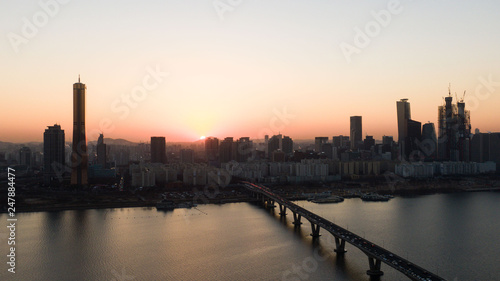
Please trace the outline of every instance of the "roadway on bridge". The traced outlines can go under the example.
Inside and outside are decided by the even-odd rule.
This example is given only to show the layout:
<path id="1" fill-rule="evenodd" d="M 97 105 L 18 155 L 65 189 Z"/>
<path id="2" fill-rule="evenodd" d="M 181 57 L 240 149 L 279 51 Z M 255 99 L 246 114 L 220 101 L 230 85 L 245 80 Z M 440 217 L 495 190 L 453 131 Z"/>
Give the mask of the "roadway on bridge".
<path id="1" fill-rule="evenodd" d="M 425 280 L 429 281 L 446 280 L 432 273 L 425 269 L 365 239 L 337 225 L 332 222 L 305 209 L 274 193 L 267 187 L 247 182 L 244 182 L 244 186 L 251 191 L 263 194 L 277 203 L 284 206 L 294 213 L 299 214 L 313 224 L 319 225 L 322 228 L 329 232 L 335 237 L 343 240 L 361 250 L 369 257 L 384 263 L 401 272 L 411 279 L 414 280 Z"/>

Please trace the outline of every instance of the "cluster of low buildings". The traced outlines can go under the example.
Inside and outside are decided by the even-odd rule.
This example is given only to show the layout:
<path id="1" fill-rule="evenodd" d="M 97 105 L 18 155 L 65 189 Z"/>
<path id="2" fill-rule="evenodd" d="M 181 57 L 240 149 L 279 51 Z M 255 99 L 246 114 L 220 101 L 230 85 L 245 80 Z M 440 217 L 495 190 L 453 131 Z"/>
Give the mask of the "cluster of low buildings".
<path id="1" fill-rule="evenodd" d="M 487 173 L 494 173 L 496 170 L 496 163 L 489 161 L 484 163 L 468 162 L 432 162 L 428 163 L 424 162 L 412 163 L 406 163 L 396 164 L 395 169 L 395 174 L 407 178 L 430 178 L 441 175 L 445 176 L 452 175 L 475 175 Z"/>

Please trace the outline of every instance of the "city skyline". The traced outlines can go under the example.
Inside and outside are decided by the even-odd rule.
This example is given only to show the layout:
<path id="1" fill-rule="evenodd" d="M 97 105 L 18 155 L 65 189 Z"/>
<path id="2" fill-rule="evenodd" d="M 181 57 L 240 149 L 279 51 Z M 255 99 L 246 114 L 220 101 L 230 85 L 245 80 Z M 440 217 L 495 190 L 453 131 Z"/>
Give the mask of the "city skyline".
<path id="1" fill-rule="evenodd" d="M 87 86 L 87 132 L 89 141 L 96 140 L 100 132 L 111 138 L 124 138 L 136 142 L 149 140 L 150 136 L 163 135 L 168 141 L 194 141 L 203 136 L 246 136 L 255 139 L 280 132 L 298 139 L 310 139 L 322 135 L 349 135 L 349 116 L 363 116 L 363 136 L 371 135 L 380 140 L 383 135 L 397 136 L 397 123 L 394 102 L 407 97 L 412 104 L 412 118 L 421 122 L 437 123 L 436 107 L 442 104 L 450 82 L 452 95 L 460 98 L 466 90 L 465 102 L 471 111 L 472 130 L 500 132 L 499 113 L 494 106 L 500 103 L 500 74 L 497 67 L 500 57 L 495 55 L 500 45 L 500 39 L 494 36 L 498 3 L 489 1 L 471 3 L 462 1 L 452 6 L 444 2 L 378 1 L 362 5 L 320 2 L 315 5 L 300 3 L 288 4 L 284 2 L 241 4 L 222 14 L 209 3 L 196 5 L 168 2 L 138 6 L 131 2 L 125 2 L 120 5 L 70 2 L 49 9 L 38 4 L 7 3 L 6 13 L 2 15 L 5 37 L 0 43 L 5 51 L 4 62 L 6 66 L 0 73 L 8 82 L 0 86 L 6 106 L 0 113 L 2 120 L 14 116 L 21 126 L 8 122 L 0 123 L 1 141 L 18 142 L 41 141 L 44 128 L 56 123 L 67 129 L 71 128 L 71 91 L 68 86 L 80 73 Z M 37 27 L 33 16 L 47 14 L 47 22 Z M 345 45 L 357 48 L 356 52 L 347 54 Z M 364 47 L 357 43 L 361 38 L 369 39 Z M 17 106 L 22 106 L 24 115 L 17 112 Z M 279 116 L 288 116 L 285 122 L 280 122 Z M 30 24 L 36 27 L 28 34 Z"/>
<path id="2" fill-rule="evenodd" d="M 0 218 L 8 225 L 0 231 L 6 262 L 0 280 L 16 279 L 65 280 L 381 280 L 491 280 L 500 274 L 497 258 L 500 247 L 491 238 L 500 235 L 500 225 L 492 214 L 500 213 L 500 71 L 499 1 L 385 0 L 363 1 L 235 0 L 183 1 L 170 0 L 122 1 L 20 0 L 3 2 L 0 11 L 2 99 L 0 107 L 0 188 L 8 198 L 0 206 Z"/>

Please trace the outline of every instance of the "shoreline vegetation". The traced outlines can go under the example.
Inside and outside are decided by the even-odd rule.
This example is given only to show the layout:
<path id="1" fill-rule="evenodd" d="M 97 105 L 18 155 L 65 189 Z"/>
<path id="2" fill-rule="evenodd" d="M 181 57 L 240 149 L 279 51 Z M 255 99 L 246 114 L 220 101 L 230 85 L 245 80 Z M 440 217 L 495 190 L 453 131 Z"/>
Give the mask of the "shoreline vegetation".
<path id="1" fill-rule="evenodd" d="M 150 188 L 121 191 L 106 189 L 98 189 L 79 191 L 35 189 L 26 187 L 18 189 L 16 196 L 16 212 L 48 212 L 70 210 L 142 207 L 150 207 L 155 208 L 156 204 L 164 198 L 176 204 L 187 202 L 198 204 L 220 204 L 242 202 L 255 202 L 246 189 L 239 184 L 231 184 L 225 187 L 188 187 L 176 186 L 172 188 Z M 373 181 L 342 181 L 321 184 L 317 183 L 299 185 L 273 184 L 269 185 L 275 192 L 290 200 L 307 200 L 312 194 L 329 193 L 333 196 L 339 196 L 347 199 L 367 193 L 407 197 L 441 193 L 492 191 L 500 191 L 500 178 L 496 176 L 477 178 L 448 178 L 417 180 L 406 180 L 398 177 L 392 180 L 380 179 Z M 4 205 L 0 211 L 4 213 L 8 210 Z"/>

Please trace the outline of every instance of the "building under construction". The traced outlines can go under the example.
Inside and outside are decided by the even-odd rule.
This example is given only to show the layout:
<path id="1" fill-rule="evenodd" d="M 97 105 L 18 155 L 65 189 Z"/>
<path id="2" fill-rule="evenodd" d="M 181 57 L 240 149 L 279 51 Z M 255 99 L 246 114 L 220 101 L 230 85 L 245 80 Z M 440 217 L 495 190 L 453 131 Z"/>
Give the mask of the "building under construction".
<path id="1" fill-rule="evenodd" d="M 464 95 L 459 101 L 457 97 L 457 103 L 453 105 L 453 99 L 449 88 L 449 93 L 447 97 L 444 98 L 445 101 L 443 105 L 438 107 L 438 158 L 443 161 L 470 161 L 470 142 L 471 134 L 470 111 L 465 109 Z"/>

